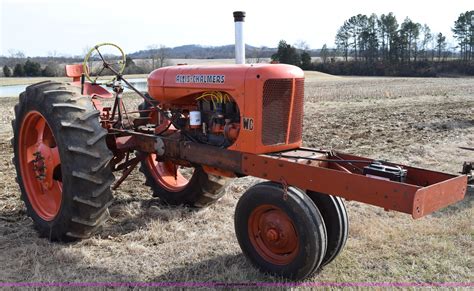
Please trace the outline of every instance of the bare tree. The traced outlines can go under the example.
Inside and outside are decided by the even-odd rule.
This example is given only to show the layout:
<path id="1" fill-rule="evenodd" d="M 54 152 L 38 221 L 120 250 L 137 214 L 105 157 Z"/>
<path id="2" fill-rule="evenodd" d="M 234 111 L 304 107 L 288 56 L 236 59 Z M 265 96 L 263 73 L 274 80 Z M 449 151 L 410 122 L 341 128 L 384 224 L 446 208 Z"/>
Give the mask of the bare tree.
<path id="1" fill-rule="evenodd" d="M 329 57 L 329 52 L 326 44 L 324 44 L 320 51 L 320 57 L 323 63 L 326 63 Z"/>
<path id="2" fill-rule="evenodd" d="M 61 57 L 60 53 L 56 50 L 51 50 L 53 51 L 48 51 L 48 53 L 47 54 L 49 58 L 56 58 Z"/>
<path id="3" fill-rule="evenodd" d="M 164 45 L 160 44 L 154 44 L 147 47 L 150 49 L 151 55 L 150 54 L 151 60 L 151 64 L 152 70 L 168 65 L 169 52 L 169 48 Z"/>
<path id="4" fill-rule="evenodd" d="M 20 51 L 21 50 L 9 49 L 8 52 L 9 56 L 12 58 L 24 59 L 25 57 L 25 56 L 24 52 Z"/>
<path id="5" fill-rule="evenodd" d="M 252 50 L 253 59 L 252 57 L 249 61 L 249 63 L 261 63 L 263 60 L 263 52 L 266 47 L 262 46 L 261 47 L 257 47 Z"/>
<path id="6" fill-rule="evenodd" d="M 426 24 L 424 24 L 421 28 L 422 35 L 421 48 L 421 53 L 422 57 L 426 60 L 428 59 L 428 55 L 427 52 L 429 48 L 429 44 L 431 43 L 433 39 L 433 35 L 428 25 Z"/>
<path id="7" fill-rule="evenodd" d="M 298 49 L 299 50 L 304 51 L 308 51 L 310 48 L 309 44 L 307 42 L 302 40 L 298 40 L 294 45 L 294 47 Z"/>
<path id="8" fill-rule="evenodd" d="M 89 54 L 89 52 L 92 48 L 92 46 L 86 45 L 88 46 L 84 46 L 82 49 L 82 55 L 85 56 L 88 52 Z"/>

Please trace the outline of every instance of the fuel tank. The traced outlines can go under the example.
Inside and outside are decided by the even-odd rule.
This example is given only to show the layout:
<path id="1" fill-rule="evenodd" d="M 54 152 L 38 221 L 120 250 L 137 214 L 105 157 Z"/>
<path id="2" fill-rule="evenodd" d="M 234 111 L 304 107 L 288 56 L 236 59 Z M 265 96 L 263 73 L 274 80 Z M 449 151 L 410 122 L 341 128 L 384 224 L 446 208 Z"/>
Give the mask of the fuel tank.
<path id="1" fill-rule="evenodd" d="M 297 67 L 283 64 L 247 64 L 245 65 L 229 65 L 203 66 L 187 65 L 166 67 L 155 70 L 148 75 L 148 92 L 151 97 L 166 104 L 173 103 L 178 99 L 191 95 L 205 91 L 225 91 L 231 95 L 235 100 L 242 98 L 245 93 L 253 95 L 258 92 L 245 92 L 245 84 L 249 81 L 262 83 L 269 79 L 281 79 L 304 78 L 303 71 Z"/>

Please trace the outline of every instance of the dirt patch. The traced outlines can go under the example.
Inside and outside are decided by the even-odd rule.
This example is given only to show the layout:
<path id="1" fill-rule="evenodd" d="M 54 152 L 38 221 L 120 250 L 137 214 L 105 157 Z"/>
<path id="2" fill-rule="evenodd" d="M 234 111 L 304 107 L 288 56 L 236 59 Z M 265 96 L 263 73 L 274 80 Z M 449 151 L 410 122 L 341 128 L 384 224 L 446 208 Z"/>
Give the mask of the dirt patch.
<path id="1" fill-rule="evenodd" d="M 181 207 L 167 207 L 151 197 L 151 192 L 144 184 L 144 179 L 136 170 L 114 195 L 116 199 L 110 209 L 111 219 L 106 223 L 102 232 L 90 239 L 70 244 L 57 244 L 38 238 L 30 219 L 26 217 L 15 180 L 16 173 L 11 163 L 12 153 L 10 144 L 13 107 L 17 98 L 0 99 L 0 241 L 0 281 L 176 281 L 279 282 L 279 279 L 260 274 L 242 255 L 234 235 L 233 214 L 237 200 L 246 189 L 258 181 L 249 177 L 234 180 L 228 187 L 225 197 L 215 205 L 202 211 L 194 211 Z M 306 146 L 337 149 L 342 151 L 455 173 L 459 171 L 464 160 L 474 160 L 474 153 L 461 150 L 457 146 L 472 146 L 474 139 L 474 79 L 341 78 L 326 80 L 309 78 L 306 87 L 305 122 L 304 138 Z M 350 224 L 349 239 L 345 249 L 338 258 L 307 281 L 356 282 L 378 281 L 399 282 L 472 282 L 474 265 L 473 224 L 473 198 L 469 195 L 464 201 L 414 222 L 409 216 L 354 202 L 347 202 Z"/>

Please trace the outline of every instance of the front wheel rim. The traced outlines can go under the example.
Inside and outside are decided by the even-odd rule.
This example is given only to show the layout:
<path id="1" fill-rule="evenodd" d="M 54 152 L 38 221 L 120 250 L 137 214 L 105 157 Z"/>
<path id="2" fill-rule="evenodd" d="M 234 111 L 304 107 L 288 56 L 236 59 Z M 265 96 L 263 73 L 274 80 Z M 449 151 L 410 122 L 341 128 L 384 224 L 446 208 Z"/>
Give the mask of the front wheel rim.
<path id="1" fill-rule="evenodd" d="M 19 161 L 21 176 L 28 200 L 36 214 L 44 220 L 49 221 L 53 220 L 59 212 L 62 200 L 62 189 L 61 162 L 58 147 L 50 126 L 43 115 L 37 111 L 30 111 L 24 118 L 20 128 L 19 139 Z"/>
<path id="2" fill-rule="evenodd" d="M 292 262 L 298 254 L 299 246 L 299 241 L 297 232 L 293 220 L 280 208 L 276 206 L 268 204 L 264 204 L 254 209 L 249 216 L 248 226 L 248 230 L 251 244 L 259 255 L 268 262 L 278 265 L 286 265 Z"/>

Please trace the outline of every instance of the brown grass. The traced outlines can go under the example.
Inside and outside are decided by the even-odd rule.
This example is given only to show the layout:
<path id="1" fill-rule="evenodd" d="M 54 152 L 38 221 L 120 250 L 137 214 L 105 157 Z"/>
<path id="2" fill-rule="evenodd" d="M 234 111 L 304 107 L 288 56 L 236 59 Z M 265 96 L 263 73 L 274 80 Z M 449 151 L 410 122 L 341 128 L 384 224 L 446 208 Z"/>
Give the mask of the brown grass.
<path id="1" fill-rule="evenodd" d="M 111 219 L 106 223 L 102 232 L 90 239 L 70 244 L 57 244 L 38 238 L 19 198 L 19 190 L 14 179 L 16 174 L 11 163 L 12 152 L 9 140 L 12 135 L 10 124 L 16 98 L 5 98 L 1 101 L 0 155 L 0 281 L 214 281 L 237 282 L 281 282 L 281 280 L 261 274 L 253 268 L 241 253 L 233 232 L 233 211 L 238 198 L 250 186 L 259 181 L 249 177 L 234 180 L 223 199 L 208 209 L 196 212 L 182 207 L 168 207 L 151 198 L 150 190 L 143 185 L 143 177 L 135 171 L 115 194 L 116 201 L 110 209 Z M 306 87 L 305 126 L 304 137 L 306 146 L 332 148 L 347 152 L 456 173 L 464 160 L 474 160 L 473 153 L 457 149 L 459 145 L 472 145 L 474 138 L 474 102 L 473 97 L 474 79 L 328 78 L 309 78 Z M 473 282 L 473 197 L 468 195 L 464 201 L 421 219 L 413 221 L 409 216 L 354 202 L 347 202 L 350 224 L 349 239 L 344 252 L 334 261 L 307 282 L 450 282 Z"/>

